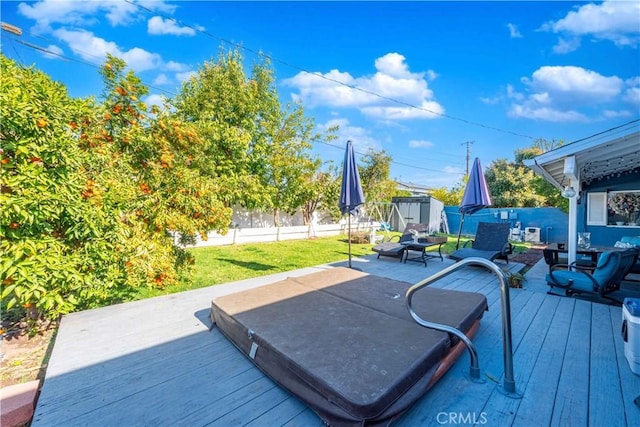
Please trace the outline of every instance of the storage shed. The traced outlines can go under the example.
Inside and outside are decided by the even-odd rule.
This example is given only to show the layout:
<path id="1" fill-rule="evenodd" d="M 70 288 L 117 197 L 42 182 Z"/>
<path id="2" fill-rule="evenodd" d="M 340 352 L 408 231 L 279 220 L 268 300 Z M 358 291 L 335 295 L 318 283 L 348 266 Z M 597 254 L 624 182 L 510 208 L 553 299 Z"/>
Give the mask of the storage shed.
<path id="1" fill-rule="evenodd" d="M 441 223 L 442 213 L 444 209 L 444 203 L 430 196 L 421 196 L 417 197 L 396 197 L 392 198 L 392 203 L 396 205 L 398 210 L 394 212 L 391 223 L 392 227 L 396 230 L 402 231 L 407 223 L 415 223 L 428 224 L 430 232 L 438 232 L 441 228 Z"/>

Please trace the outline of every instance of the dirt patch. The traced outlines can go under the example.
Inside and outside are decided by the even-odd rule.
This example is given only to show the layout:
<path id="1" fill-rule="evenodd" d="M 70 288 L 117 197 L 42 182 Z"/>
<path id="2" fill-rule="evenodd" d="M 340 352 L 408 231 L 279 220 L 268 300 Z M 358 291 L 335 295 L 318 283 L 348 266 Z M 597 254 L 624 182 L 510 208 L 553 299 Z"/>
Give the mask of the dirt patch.
<path id="1" fill-rule="evenodd" d="M 534 265 L 543 258 L 543 251 L 536 249 L 529 249 L 527 252 L 519 253 L 510 258 L 511 261 L 521 263 L 526 265 L 530 267 Z"/>
<path id="2" fill-rule="evenodd" d="M 543 248 L 534 247 L 529 249 L 525 252 L 520 253 L 513 255 L 510 259 L 510 261 L 524 264 L 528 267 L 532 267 L 534 265 L 543 258 Z"/>
<path id="3" fill-rule="evenodd" d="M 5 387 L 38 379 L 39 380 L 44 379 L 44 375 L 47 367 L 48 359 L 57 328 L 52 327 L 43 331 L 32 337 L 25 335 L 19 335 L 3 336 L 1 341 L 0 360 L 0 386 Z"/>

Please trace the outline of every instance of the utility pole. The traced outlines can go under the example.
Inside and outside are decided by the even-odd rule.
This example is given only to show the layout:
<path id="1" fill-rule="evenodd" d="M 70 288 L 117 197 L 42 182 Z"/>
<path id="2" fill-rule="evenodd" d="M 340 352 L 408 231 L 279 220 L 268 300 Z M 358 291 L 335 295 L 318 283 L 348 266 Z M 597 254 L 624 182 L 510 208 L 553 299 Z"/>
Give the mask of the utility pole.
<path id="1" fill-rule="evenodd" d="M 466 143 L 466 176 L 468 179 L 469 174 L 469 170 L 470 152 L 470 145 L 474 143 L 474 141 L 467 141 L 463 143 L 460 145 L 465 145 Z"/>

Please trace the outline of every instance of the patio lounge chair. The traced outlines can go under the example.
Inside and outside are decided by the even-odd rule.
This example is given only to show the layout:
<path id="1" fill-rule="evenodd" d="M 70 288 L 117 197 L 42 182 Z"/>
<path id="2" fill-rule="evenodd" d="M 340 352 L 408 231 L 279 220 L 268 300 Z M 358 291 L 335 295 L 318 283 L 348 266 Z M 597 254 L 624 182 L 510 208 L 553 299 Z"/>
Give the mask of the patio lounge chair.
<path id="1" fill-rule="evenodd" d="M 591 272 L 587 269 L 575 265 L 557 264 L 552 267 L 546 277 L 547 282 L 551 288 L 551 293 L 556 293 L 554 288 L 558 288 L 566 295 L 579 295 L 596 297 L 602 300 L 620 302 L 609 294 L 619 290 L 622 281 L 632 267 L 637 258 L 637 252 L 634 248 L 625 250 L 603 252 L 600 256 L 595 269 Z"/>
<path id="2" fill-rule="evenodd" d="M 391 240 L 376 245 L 371 249 L 378 254 L 378 259 L 380 256 L 395 257 L 399 257 L 402 262 L 403 257 L 407 248 L 403 243 L 413 242 L 413 235 L 412 230 L 418 233 L 428 233 L 428 224 L 408 223 L 402 235 L 392 237 Z M 395 237 L 399 241 L 393 241 Z"/>
<path id="3" fill-rule="evenodd" d="M 509 223 L 495 223 L 479 222 L 477 232 L 474 240 L 467 241 L 463 247 L 450 254 L 449 258 L 459 261 L 466 258 L 473 257 L 478 257 L 487 259 L 493 261 L 496 259 L 504 259 L 508 264 L 508 255 L 513 252 L 513 248 L 511 244 L 508 240 L 510 231 L 510 227 Z M 467 247 L 470 243 L 472 247 Z"/>

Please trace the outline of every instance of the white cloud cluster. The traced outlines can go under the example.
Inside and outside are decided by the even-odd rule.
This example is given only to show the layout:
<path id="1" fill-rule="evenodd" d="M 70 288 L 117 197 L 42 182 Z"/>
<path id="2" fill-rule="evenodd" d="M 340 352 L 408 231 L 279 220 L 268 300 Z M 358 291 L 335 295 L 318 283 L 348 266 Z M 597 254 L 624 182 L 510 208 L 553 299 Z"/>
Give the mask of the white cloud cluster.
<path id="1" fill-rule="evenodd" d="M 410 140 L 408 143 L 409 147 L 414 148 L 429 148 L 434 147 L 434 143 L 430 141 L 422 140 Z"/>
<path id="2" fill-rule="evenodd" d="M 159 16 L 155 16 L 150 18 L 148 22 L 148 33 L 152 35 L 165 35 L 165 34 L 182 36 L 183 35 L 190 36 L 194 36 L 196 32 L 193 28 L 183 26 L 179 26 L 176 22 L 170 19 L 164 19 Z"/>
<path id="3" fill-rule="evenodd" d="M 127 2 L 110 0 L 76 1 L 43 0 L 35 3 L 20 3 L 17 8 L 20 14 L 35 21 L 31 31 L 37 34 L 52 34 L 67 48 L 84 60 L 94 63 L 104 62 L 107 53 L 123 59 L 131 69 L 137 72 L 152 70 L 175 73 L 173 80 L 165 74 L 158 75 L 155 80 L 156 84 L 163 84 L 184 80 L 192 74 L 189 66 L 172 61 L 165 62 L 160 54 L 149 51 L 140 47 L 124 48 L 111 41 L 101 38 L 86 28 L 97 24 L 102 16 L 113 26 L 124 26 L 145 19 L 147 12 L 133 4 Z M 155 16 L 148 20 L 148 33 L 156 35 L 195 35 L 195 29 L 180 26 L 174 21 Z M 170 14 L 175 12 L 176 6 L 157 0 L 143 0 L 136 3 L 148 10 Z M 52 45 L 47 49 L 58 54 L 63 54 L 64 50 L 61 46 Z"/>
<path id="4" fill-rule="evenodd" d="M 319 73 L 301 72 L 282 83 L 298 90 L 293 96 L 295 100 L 302 100 L 308 107 L 325 106 L 335 108 L 357 108 L 367 116 L 383 120 L 428 119 L 435 118 L 443 114 L 445 109 L 434 98 L 433 92 L 428 86 L 428 82 L 438 77 L 432 70 L 420 73 L 414 73 L 410 71 L 403 55 L 396 53 L 389 53 L 375 60 L 376 74 L 354 78 L 350 73 L 332 70 L 324 74 Z"/>
<path id="5" fill-rule="evenodd" d="M 531 77 L 522 77 L 522 82 L 528 89 L 527 94 L 516 92 L 512 86 L 508 87 L 507 97 L 513 101 L 509 113 L 510 117 L 520 117 L 555 122 L 585 122 L 593 119 L 589 113 L 595 106 L 607 111 L 595 119 L 617 117 L 627 117 L 632 115 L 631 110 L 640 108 L 640 78 L 636 78 L 625 81 L 616 76 L 604 76 L 594 71 L 574 66 L 543 66 L 534 72 Z M 630 104 L 630 110 L 621 109 L 617 110 L 606 110 L 607 106 L 624 101 Z"/>
<path id="6" fill-rule="evenodd" d="M 351 125 L 348 119 L 344 118 L 339 118 L 330 120 L 324 124 L 318 124 L 317 128 L 320 132 L 324 132 L 331 128 L 339 127 L 336 135 L 338 141 L 345 141 L 349 140 L 353 141 L 354 147 L 356 151 L 365 152 L 370 149 L 378 151 L 381 150 L 382 146 L 380 142 L 370 134 L 370 131 L 361 127 Z"/>
<path id="7" fill-rule="evenodd" d="M 560 37 L 558 43 L 554 48 L 555 53 L 567 53 L 577 49 L 580 45 L 580 37 L 587 36 L 597 39 L 610 41 L 619 46 L 637 46 L 640 40 L 640 2 L 631 1 L 608 0 L 598 4 L 590 3 L 579 7 L 575 10 L 570 12 L 562 19 L 544 24 L 541 29 L 564 35 L 566 37 Z"/>

